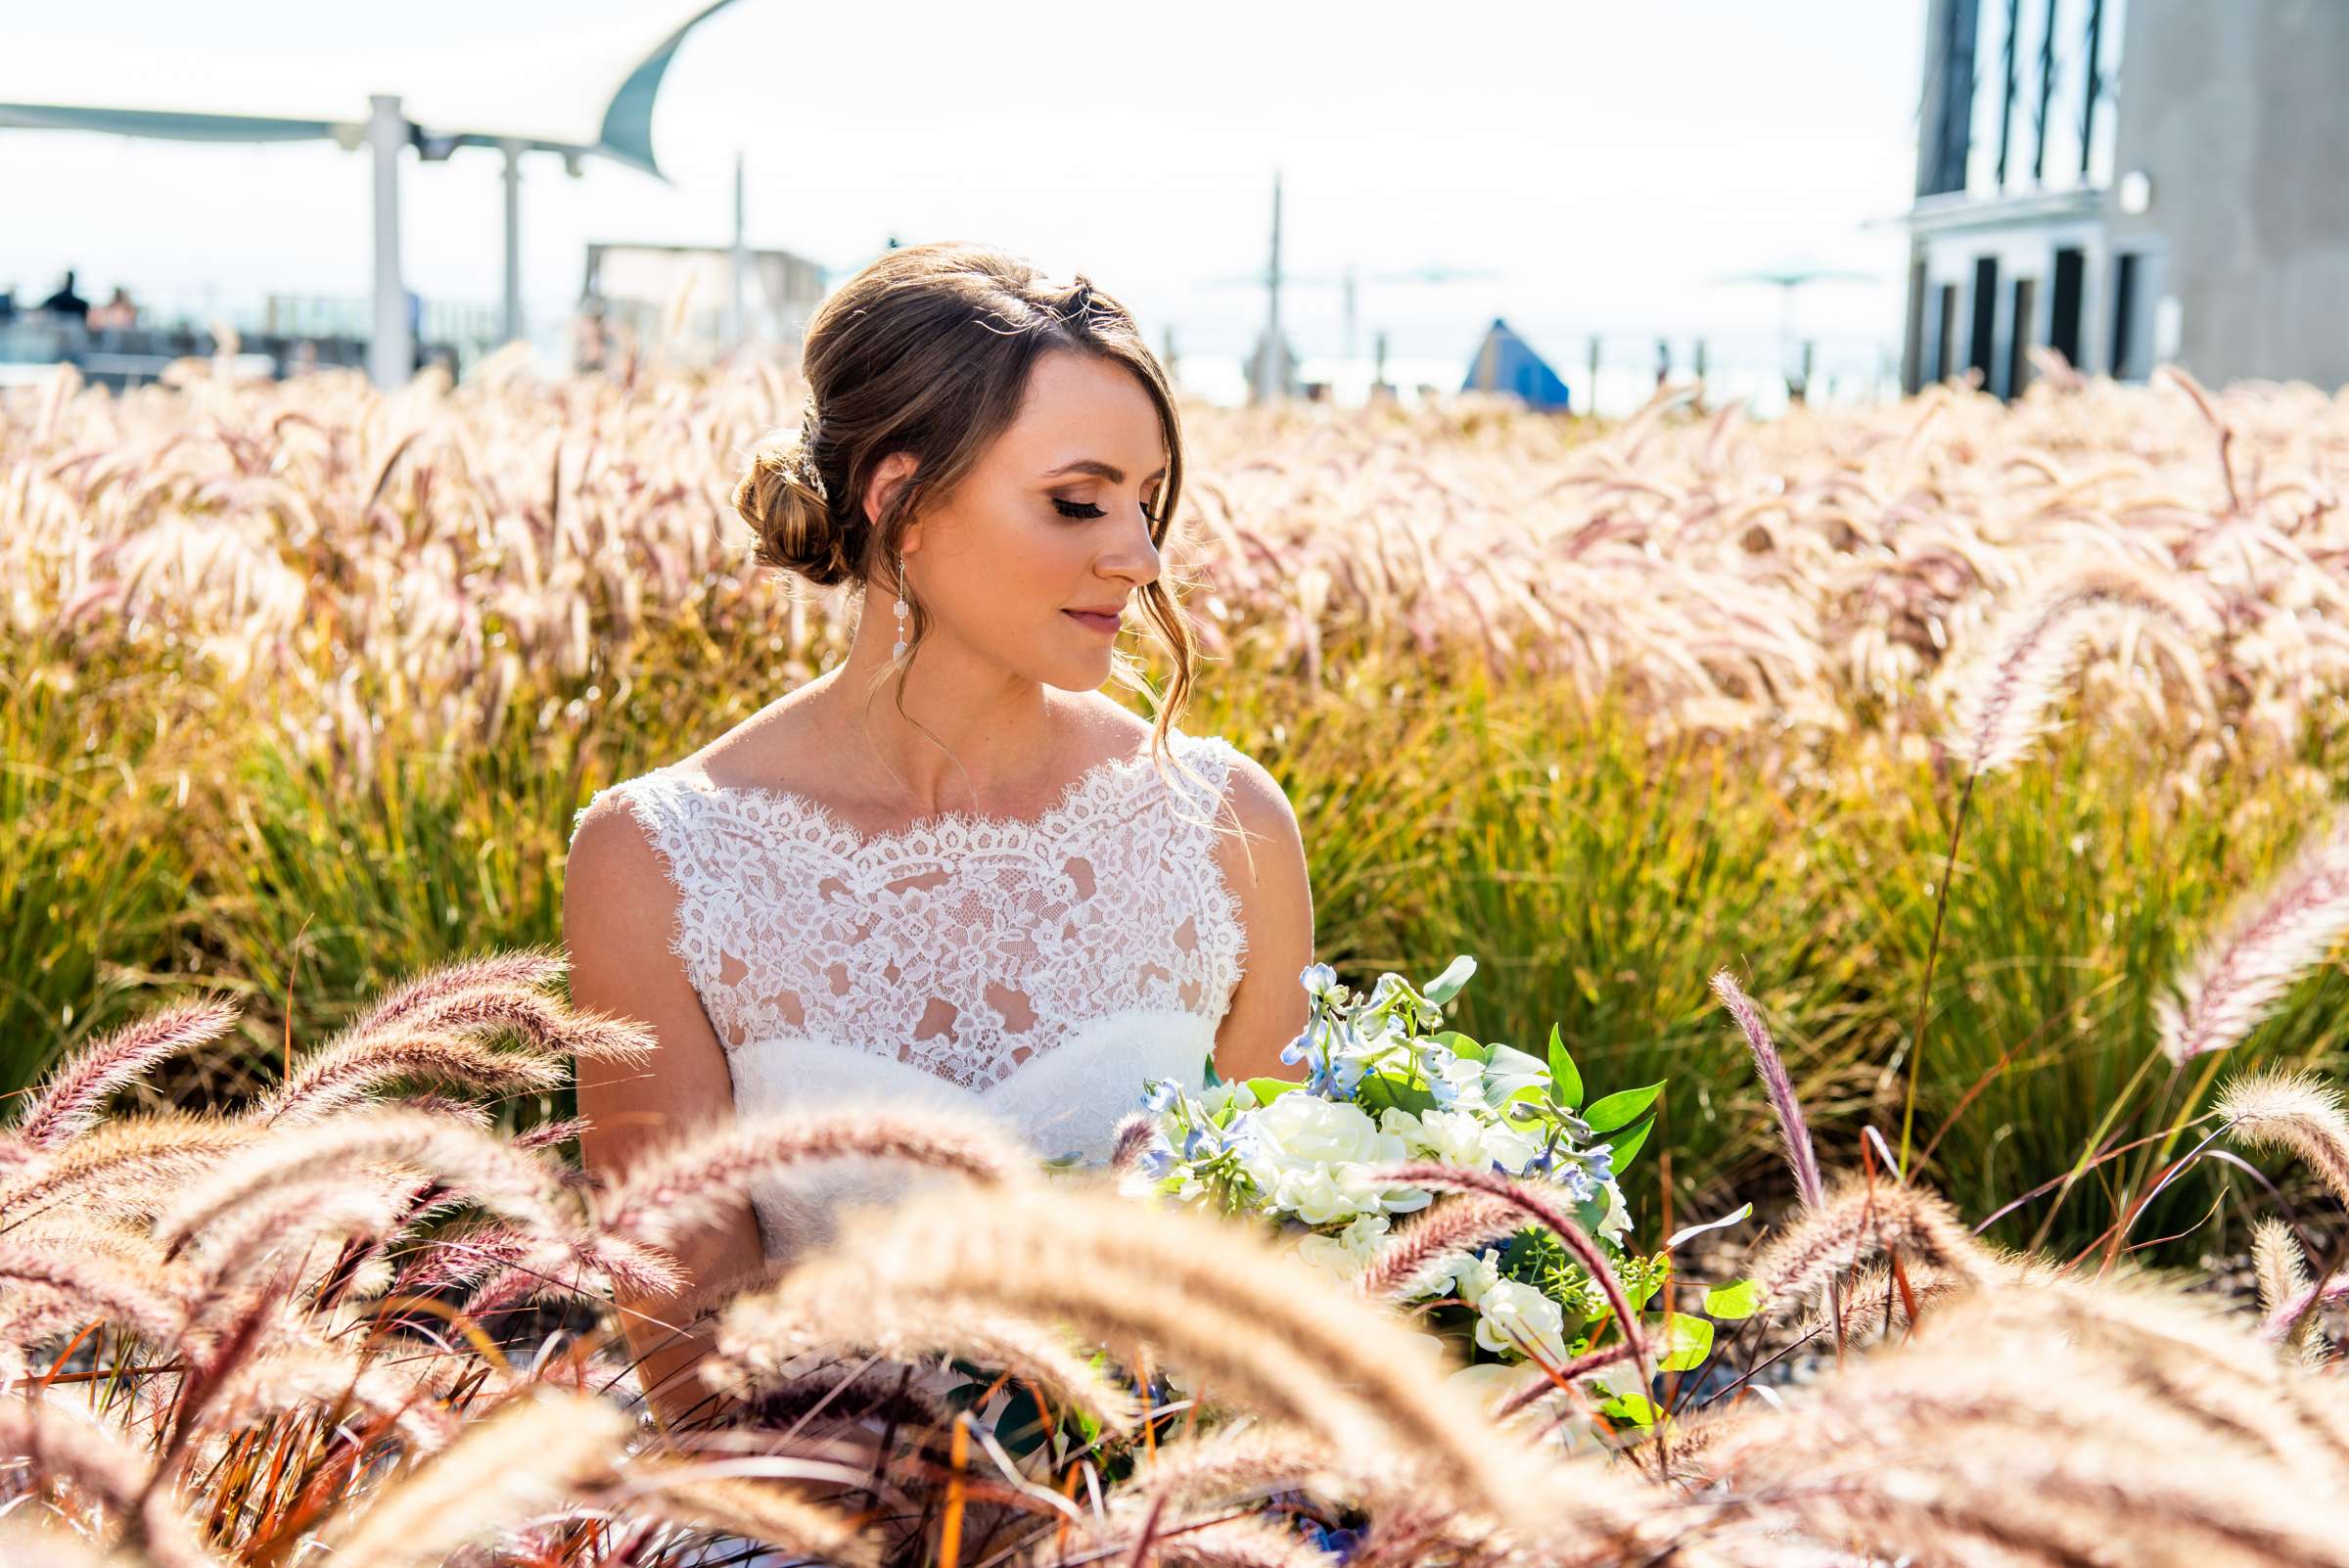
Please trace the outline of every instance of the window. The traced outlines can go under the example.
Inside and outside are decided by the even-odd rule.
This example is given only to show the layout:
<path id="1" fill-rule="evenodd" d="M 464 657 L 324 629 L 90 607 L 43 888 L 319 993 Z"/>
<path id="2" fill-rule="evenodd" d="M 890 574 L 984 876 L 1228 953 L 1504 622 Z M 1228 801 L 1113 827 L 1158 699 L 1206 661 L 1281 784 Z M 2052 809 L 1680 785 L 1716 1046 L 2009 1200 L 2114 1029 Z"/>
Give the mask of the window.
<path id="1" fill-rule="evenodd" d="M 1954 284 L 1944 284 L 1938 290 L 1938 323 L 1933 343 L 1930 381 L 1938 383 L 1956 374 L 1958 288 Z"/>
<path id="2" fill-rule="evenodd" d="M 2081 364 L 2081 319 L 2085 266 L 2085 254 L 2080 249 L 2066 248 L 2055 251 L 2048 344 L 2075 368 Z"/>
<path id="3" fill-rule="evenodd" d="M 2032 369 L 2029 353 L 2033 339 L 2037 279 L 2022 277 L 2015 280 L 2012 291 L 2013 304 L 2004 392 L 2010 398 L 2020 395 L 2030 380 Z"/>
<path id="4" fill-rule="evenodd" d="M 1973 280 L 1971 337 L 1967 365 L 1980 373 L 1984 389 L 1992 387 L 1995 347 L 1995 330 L 1998 300 L 1999 267 L 1995 256 L 1977 258 Z"/>
<path id="5" fill-rule="evenodd" d="M 2010 40 L 2012 55 L 2013 107 L 2009 116 L 2009 143 L 2002 161 L 2005 189 L 2029 188 L 2039 178 L 2042 119 L 2047 110 L 2045 94 L 2045 50 L 2048 40 L 2048 11 L 2051 0 L 2020 0 L 2013 13 L 2014 24 Z"/>
<path id="6" fill-rule="evenodd" d="M 2141 255 L 2126 252 L 2116 258 L 2110 366 L 2113 378 L 2123 380 L 2142 379 L 2136 357 L 2137 319 L 2141 311 Z"/>

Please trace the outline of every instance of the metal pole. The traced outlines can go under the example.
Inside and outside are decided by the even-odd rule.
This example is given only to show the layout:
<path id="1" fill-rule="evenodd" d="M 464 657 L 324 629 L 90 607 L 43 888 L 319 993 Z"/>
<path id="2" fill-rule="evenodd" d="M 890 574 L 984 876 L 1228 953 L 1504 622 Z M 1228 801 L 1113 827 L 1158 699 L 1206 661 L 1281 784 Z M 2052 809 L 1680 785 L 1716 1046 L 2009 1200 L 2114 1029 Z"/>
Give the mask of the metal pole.
<path id="1" fill-rule="evenodd" d="M 413 373 L 414 355 L 400 257 L 399 225 L 399 157 L 410 140 L 410 127 L 396 95 L 371 95 L 368 139 L 374 158 L 374 319 L 369 350 L 369 373 L 376 386 L 385 390 L 405 385 Z"/>
<path id="2" fill-rule="evenodd" d="M 748 266 L 745 160 L 742 152 L 738 149 L 734 176 L 734 222 L 724 346 L 728 352 L 741 345 L 747 337 L 746 281 Z"/>
<path id="3" fill-rule="evenodd" d="M 527 336 L 523 312 L 520 233 L 521 156 L 525 147 L 521 141 L 509 138 L 500 142 L 504 160 L 503 183 L 504 205 L 504 282 L 503 342 L 519 342 Z"/>
<path id="4" fill-rule="evenodd" d="M 1285 387 L 1281 354 L 1280 288 L 1281 283 L 1281 182 L 1277 170 L 1274 175 L 1271 240 L 1267 278 L 1268 309 L 1265 343 L 1256 370 L 1254 396 L 1258 403 L 1269 401 Z"/>

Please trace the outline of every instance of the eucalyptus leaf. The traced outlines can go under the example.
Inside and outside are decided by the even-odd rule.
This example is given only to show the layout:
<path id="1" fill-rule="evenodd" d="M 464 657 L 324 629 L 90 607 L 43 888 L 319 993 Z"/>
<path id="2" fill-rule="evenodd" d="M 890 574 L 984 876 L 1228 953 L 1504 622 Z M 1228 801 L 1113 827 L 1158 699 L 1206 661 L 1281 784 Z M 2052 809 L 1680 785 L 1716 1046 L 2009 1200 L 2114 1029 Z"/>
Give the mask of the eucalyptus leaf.
<path id="1" fill-rule="evenodd" d="M 1708 1288 L 1704 1300 L 1704 1311 L 1713 1317 L 1727 1321 L 1741 1320 L 1751 1316 L 1760 1310 L 1762 1299 L 1761 1288 L 1755 1280 L 1739 1279 Z"/>
<path id="2" fill-rule="evenodd" d="M 1674 1233 L 1665 1244 L 1666 1250 L 1676 1249 L 1686 1240 L 1704 1232 L 1733 1225 L 1740 1222 L 1751 1215 L 1752 1205 L 1750 1201 L 1731 1213 L 1717 1220 L 1681 1228 Z"/>
<path id="3" fill-rule="evenodd" d="M 1591 1104 L 1583 1115 L 1594 1133 L 1606 1133 L 1628 1125 L 1652 1105 L 1665 1086 L 1664 1080 L 1655 1084 L 1610 1094 Z"/>
<path id="4" fill-rule="evenodd" d="M 1553 1022 L 1547 1045 L 1547 1059 L 1550 1082 L 1559 1103 L 1570 1108 L 1580 1108 L 1585 1092 L 1580 1073 L 1563 1042 L 1560 1027 Z"/>
<path id="5" fill-rule="evenodd" d="M 1699 1366 L 1710 1353 L 1714 1340 L 1714 1325 L 1706 1318 L 1674 1312 L 1668 1315 L 1666 1323 L 1667 1355 L 1657 1363 L 1660 1371 L 1684 1371 Z"/>
<path id="6" fill-rule="evenodd" d="M 1624 1421 L 1644 1429 L 1652 1426 L 1658 1412 L 1656 1407 L 1644 1396 L 1635 1391 L 1610 1397 L 1600 1407 L 1600 1413 L 1613 1420 Z"/>
<path id="7" fill-rule="evenodd" d="M 1455 1031 L 1443 1031 L 1431 1037 L 1433 1040 L 1450 1048 L 1456 1057 L 1484 1062 L 1490 1061 L 1490 1049 L 1461 1032 Z"/>
<path id="8" fill-rule="evenodd" d="M 1247 1086 L 1254 1094 L 1260 1106 L 1268 1105 L 1280 1095 L 1304 1087 L 1302 1083 L 1272 1078 L 1256 1078 L 1247 1081 Z"/>
<path id="9" fill-rule="evenodd" d="M 1618 1176 L 1627 1169 L 1654 1128 L 1655 1121 L 1651 1118 L 1642 1122 L 1627 1134 L 1614 1137 L 1609 1140 L 1612 1168 Z"/>
<path id="10" fill-rule="evenodd" d="M 1455 957 L 1437 979 L 1431 982 L 1421 993 L 1428 1001 L 1441 1005 L 1456 994 L 1476 971 L 1476 961 L 1471 955 L 1463 954 Z"/>

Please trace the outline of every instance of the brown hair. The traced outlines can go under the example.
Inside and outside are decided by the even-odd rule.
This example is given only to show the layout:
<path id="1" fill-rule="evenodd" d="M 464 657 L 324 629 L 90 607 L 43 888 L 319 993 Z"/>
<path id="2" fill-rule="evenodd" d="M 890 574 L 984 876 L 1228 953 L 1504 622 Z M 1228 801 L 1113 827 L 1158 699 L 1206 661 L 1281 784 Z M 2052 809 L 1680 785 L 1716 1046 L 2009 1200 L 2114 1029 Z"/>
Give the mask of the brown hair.
<path id="1" fill-rule="evenodd" d="M 1050 348 L 1073 349 L 1124 364 L 1157 406 L 1168 454 L 1167 473 L 1151 517 L 1150 537 L 1163 551 L 1180 496 L 1184 468 L 1182 438 L 1173 390 L 1128 311 L 1079 273 L 1065 283 L 1045 281 L 1033 263 L 993 246 L 936 241 L 890 251 L 845 283 L 818 306 L 806 330 L 802 365 L 810 397 L 801 426 L 764 437 L 733 495 L 734 506 L 757 533 L 756 561 L 821 585 L 891 586 L 899 539 L 925 501 L 948 494 L 1018 414 L 1035 361 Z M 1121 650 L 1113 660 L 1113 680 L 1156 699 L 1152 750 L 1161 754 L 1194 688 L 1198 643 L 1179 602 L 1164 575 L 1140 589 L 1141 606 L 1173 653 L 1174 668 L 1163 694 L 1154 692 L 1139 661 Z M 863 507 L 864 490 L 884 458 L 898 451 L 912 454 L 918 466 L 874 518 Z M 926 609 L 908 588 L 907 655 L 896 665 L 900 714 L 904 669 L 929 626 Z"/>

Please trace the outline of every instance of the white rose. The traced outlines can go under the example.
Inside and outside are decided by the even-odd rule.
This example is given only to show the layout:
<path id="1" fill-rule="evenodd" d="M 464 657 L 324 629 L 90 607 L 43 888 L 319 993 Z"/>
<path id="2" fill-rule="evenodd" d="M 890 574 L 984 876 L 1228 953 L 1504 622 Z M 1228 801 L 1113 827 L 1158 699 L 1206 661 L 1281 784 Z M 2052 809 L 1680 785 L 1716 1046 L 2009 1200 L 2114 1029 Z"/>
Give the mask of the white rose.
<path id="1" fill-rule="evenodd" d="M 1489 1248 L 1476 1257 L 1467 1259 L 1455 1266 L 1452 1273 L 1451 1292 L 1472 1307 L 1477 1305 L 1487 1291 L 1499 1281 L 1498 1255 L 1497 1250 Z"/>
<path id="2" fill-rule="evenodd" d="M 1477 1303 L 1479 1320 L 1474 1334 L 1478 1344 L 1495 1352 L 1515 1352 L 1529 1346 L 1553 1362 L 1565 1360 L 1563 1309 L 1533 1286 L 1516 1280 L 1500 1279 L 1486 1289 Z"/>
<path id="3" fill-rule="evenodd" d="M 1540 1151 L 1540 1141 L 1526 1132 L 1489 1122 L 1470 1111 L 1432 1110 L 1418 1120 L 1416 1142 L 1429 1156 L 1444 1163 L 1485 1172 L 1497 1161 L 1512 1174 L 1520 1171 Z"/>
<path id="4" fill-rule="evenodd" d="M 1325 1165 L 1284 1171 L 1271 1190 L 1274 1207 L 1289 1211 L 1310 1223 L 1320 1224 L 1352 1220 L 1363 1214 L 1381 1211 L 1379 1191 L 1362 1181 L 1355 1168 Z"/>
<path id="5" fill-rule="evenodd" d="M 1401 1159 L 1404 1155 L 1401 1139 L 1383 1134 L 1365 1112 L 1354 1104 L 1321 1099 L 1302 1091 L 1282 1095 L 1257 1114 L 1255 1121 L 1260 1156 L 1274 1164 L 1286 1166 Z"/>
<path id="6" fill-rule="evenodd" d="M 1309 1235 L 1299 1243 L 1299 1253 L 1342 1281 L 1349 1282 L 1359 1276 L 1380 1245 L 1391 1223 L 1385 1214 L 1374 1212 L 1359 1216 L 1336 1236 Z"/>

